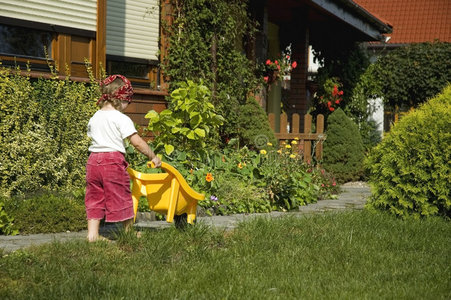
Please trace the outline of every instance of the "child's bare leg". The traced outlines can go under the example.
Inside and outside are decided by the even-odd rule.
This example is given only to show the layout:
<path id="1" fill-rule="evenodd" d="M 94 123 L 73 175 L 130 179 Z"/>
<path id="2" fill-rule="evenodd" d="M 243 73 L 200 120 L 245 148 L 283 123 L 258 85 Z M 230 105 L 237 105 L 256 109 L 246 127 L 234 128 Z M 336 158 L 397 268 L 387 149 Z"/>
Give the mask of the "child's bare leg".
<path id="1" fill-rule="evenodd" d="M 94 219 L 88 219 L 88 234 L 87 238 L 89 242 L 93 242 L 99 239 L 99 234 L 100 220 Z"/>
<path id="2" fill-rule="evenodd" d="M 123 224 L 123 226 L 126 232 L 127 232 L 133 227 L 134 219 L 132 218 L 127 220 L 126 220 L 122 222 Z"/>

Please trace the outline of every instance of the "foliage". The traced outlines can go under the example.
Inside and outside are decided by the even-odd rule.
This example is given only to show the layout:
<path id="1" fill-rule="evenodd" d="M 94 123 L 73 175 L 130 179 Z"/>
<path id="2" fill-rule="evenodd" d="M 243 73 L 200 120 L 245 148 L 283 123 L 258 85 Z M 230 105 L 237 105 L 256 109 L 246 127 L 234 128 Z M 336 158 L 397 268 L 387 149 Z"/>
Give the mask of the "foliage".
<path id="1" fill-rule="evenodd" d="M 370 172 L 370 181 L 373 193 L 372 199 L 368 205 L 373 208 L 387 211 L 402 217 L 412 216 L 416 218 L 437 215 L 451 217 L 451 147 L 451 85 L 448 85 L 441 94 L 430 100 L 405 116 L 393 126 L 390 132 L 376 148 L 370 154 L 366 164 Z"/>
<path id="2" fill-rule="evenodd" d="M 343 90 L 341 90 L 342 84 L 340 83 L 338 78 L 330 78 L 325 81 L 323 85 L 315 95 L 314 100 L 313 107 L 310 108 L 309 113 L 312 113 L 314 115 L 323 114 L 327 118 L 328 115 L 336 109 L 344 105 L 342 104 L 343 98 Z"/>
<path id="3" fill-rule="evenodd" d="M 169 104 L 170 108 L 166 109 L 159 113 L 153 110 L 149 111 L 145 116 L 149 121 L 148 129 L 156 135 L 155 142 L 157 151 L 164 148 L 166 154 L 170 155 L 176 147 L 183 151 L 201 153 L 207 146 L 208 141 L 210 147 L 214 143 L 218 128 L 224 121 L 223 117 L 215 113 L 213 104 L 210 103 L 210 92 L 207 87 L 201 84 L 197 84 L 191 81 L 180 84 L 180 87 L 172 92 Z"/>
<path id="4" fill-rule="evenodd" d="M 337 43 L 331 43 L 329 41 L 323 45 L 321 44 L 314 44 L 313 46 L 316 60 L 320 62 L 322 66 L 318 69 L 318 73 L 315 80 L 321 88 L 329 80 L 335 78 L 340 82 L 343 93 L 343 102 L 345 107 L 351 102 L 350 100 L 352 92 L 360 78 L 370 64 L 368 56 L 365 50 L 358 43 L 348 43 L 341 41 Z"/>
<path id="5" fill-rule="evenodd" d="M 379 67 L 374 69 L 374 76 L 380 83 L 382 87 L 382 93 L 385 103 L 392 107 L 398 106 L 415 107 L 438 94 L 451 80 L 451 43 L 437 42 L 432 43 L 428 42 L 424 43 L 412 44 L 408 46 L 398 48 L 389 53 L 385 56 L 380 57 L 377 63 Z"/>
<path id="6" fill-rule="evenodd" d="M 254 34 L 256 25 L 247 14 L 247 1 L 235 0 L 172 0 L 174 11 L 174 21 L 170 24 L 164 24 L 168 39 L 169 48 L 161 67 L 171 83 L 170 90 L 178 89 L 180 83 L 190 79 L 198 81 L 202 80 L 211 91 L 212 103 L 226 120 L 220 129 L 220 133 L 223 140 L 239 137 L 239 127 L 237 121 L 241 106 L 245 104 L 248 96 L 259 85 L 259 80 L 255 74 L 256 67 L 245 55 L 242 50 L 242 44 L 243 38 L 250 38 Z"/>
<path id="7" fill-rule="evenodd" d="M 18 230 L 21 234 L 46 233 L 53 232 L 78 231 L 86 228 L 86 217 L 83 197 L 84 194 L 76 196 L 64 193 L 59 193 L 39 192 L 41 193 L 29 194 L 26 196 L 5 199 L 5 209 L 13 216 L 15 221 L 13 227 Z"/>
<path id="8" fill-rule="evenodd" d="M 337 181 L 341 183 L 359 179 L 363 172 L 363 168 L 364 150 L 362 141 L 356 125 L 350 118 L 346 116 L 342 109 L 338 109 L 330 115 L 328 119 L 327 139 L 325 141 L 323 145 L 324 148 L 323 153 L 323 167 L 329 172 L 336 176 Z"/>
<path id="9" fill-rule="evenodd" d="M 84 167 L 88 154 L 87 150 L 89 141 L 86 135 L 86 128 L 89 118 L 96 110 L 95 103 L 98 93 L 98 89 L 96 84 L 89 85 L 65 80 L 44 79 L 32 80 L 27 76 L 19 76 L 19 70 L 14 71 L 6 68 L 0 68 L 0 101 L 1 105 L 0 118 L 0 155 L 2 159 L 0 167 L 1 194 L 6 196 L 43 189 L 69 189 L 82 186 L 84 182 Z"/>
<path id="10" fill-rule="evenodd" d="M 312 165 L 305 165 L 295 145 L 297 141 L 291 143 L 278 150 L 269 143 L 258 152 L 245 147 L 238 148 L 231 140 L 229 146 L 224 149 L 208 150 L 200 158 L 191 158 L 184 152 L 176 149 L 169 155 L 164 155 L 163 159 L 176 168 L 182 175 L 193 189 L 205 195 L 205 200 L 199 202 L 199 206 L 204 208 L 208 214 L 225 214 L 263 212 L 274 210 L 291 210 L 323 198 L 327 198 L 338 192 L 335 179 L 322 169 Z M 135 169 L 145 172 L 154 172 L 158 170 L 147 169 L 145 162 L 137 163 L 131 162 Z"/>
<path id="11" fill-rule="evenodd" d="M 345 113 L 358 125 L 364 146 L 367 151 L 376 145 L 381 141 L 381 132 L 378 131 L 376 122 L 370 118 L 373 112 L 378 108 L 374 106 L 374 100 L 382 96 L 382 84 L 374 76 L 375 70 L 382 67 L 379 64 L 375 63 L 370 65 L 364 73 L 360 77 L 353 91 L 349 102 L 344 109 Z"/>
<path id="12" fill-rule="evenodd" d="M 274 145 L 278 142 L 274 135 L 273 131 L 269 125 L 267 115 L 253 97 L 249 97 L 246 102 L 246 104 L 242 106 L 238 115 L 237 126 L 238 124 L 238 131 L 241 145 L 246 145 L 250 148 L 258 149 L 266 147 L 268 142 Z"/>
<path id="13" fill-rule="evenodd" d="M 264 186 L 267 190 L 269 194 L 272 207 L 276 210 L 291 210 L 310 203 L 317 202 L 319 187 L 313 183 L 311 174 L 307 172 L 306 168 L 302 167 L 302 157 L 291 152 L 292 146 L 288 144 L 278 151 L 268 151 L 262 150 L 262 155 L 261 164 L 257 170 L 261 181 L 260 185 Z"/>
<path id="14" fill-rule="evenodd" d="M 0 198 L 0 234 L 10 235 L 14 235 L 18 234 L 18 230 L 17 229 L 13 229 L 14 221 L 14 217 L 10 216 L 5 210 L 4 207 L 4 203 L 3 199 Z"/>

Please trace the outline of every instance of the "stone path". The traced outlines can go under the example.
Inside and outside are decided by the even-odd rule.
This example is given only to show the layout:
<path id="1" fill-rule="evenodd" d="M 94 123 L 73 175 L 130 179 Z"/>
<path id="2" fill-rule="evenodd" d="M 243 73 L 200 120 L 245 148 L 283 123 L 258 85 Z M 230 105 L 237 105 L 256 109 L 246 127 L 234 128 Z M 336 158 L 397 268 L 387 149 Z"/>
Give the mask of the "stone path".
<path id="1" fill-rule="evenodd" d="M 357 182 L 357 183 L 346 184 L 341 187 L 342 193 L 339 194 L 337 199 L 326 200 L 322 200 L 315 203 L 300 207 L 299 211 L 286 213 L 282 212 L 274 212 L 263 214 L 241 214 L 225 216 L 198 216 L 197 221 L 211 226 L 229 229 L 233 228 L 240 222 L 260 216 L 278 217 L 285 216 L 289 214 L 302 215 L 314 213 L 322 213 L 328 211 L 340 211 L 354 209 L 363 209 L 365 203 L 370 194 L 370 188 L 364 183 Z M 85 239 L 87 234 L 87 230 L 78 232 L 69 232 L 49 234 L 38 234 L 11 236 L 0 236 L 0 249 L 5 253 L 32 246 L 57 241 L 62 242 L 77 239 Z M 138 217 L 135 226 L 138 228 L 152 228 L 156 229 L 167 228 L 174 225 L 163 221 L 151 221 L 143 217 Z M 107 236 L 116 230 L 115 225 L 108 225 L 101 228 L 101 235 Z"/>

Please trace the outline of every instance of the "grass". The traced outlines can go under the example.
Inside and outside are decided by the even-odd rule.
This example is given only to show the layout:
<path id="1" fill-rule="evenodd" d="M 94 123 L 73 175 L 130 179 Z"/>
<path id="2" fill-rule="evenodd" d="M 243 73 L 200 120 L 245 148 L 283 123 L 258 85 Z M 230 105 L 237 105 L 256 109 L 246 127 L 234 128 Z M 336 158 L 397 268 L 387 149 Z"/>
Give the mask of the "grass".
<path id="1" fill-rule="evenodd" d="M 234 231 L 223 231 L 199 224 L 184 231 L 173 229 L 146 231 L 140 239 L 131 234 L 121 233 L 114 243 L 100 242 L 93 244 L 81 241 L 50 244 L 4 255 L 0 260 L 0 299 L 268 299 L 451 299 L 450 271 L 451 227 L 449 221 L 436 218 L 418 221 L 412 220 L 400 220 L 385 214 L 374 214 L 364 211 L 346 213 L 333 213 L 303 217 L 286 217 L 275 219 L 260 218 L 242 223 Z"/>

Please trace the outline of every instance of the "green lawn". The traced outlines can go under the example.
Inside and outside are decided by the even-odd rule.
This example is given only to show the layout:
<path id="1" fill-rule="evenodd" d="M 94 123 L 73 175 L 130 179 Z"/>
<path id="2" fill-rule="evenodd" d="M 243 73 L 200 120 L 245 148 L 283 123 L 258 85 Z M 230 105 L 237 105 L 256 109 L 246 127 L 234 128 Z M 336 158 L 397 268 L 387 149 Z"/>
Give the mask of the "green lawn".
<path id="1" fill-rule="evenodd" d="M 383 214 L 372 214 L 363 210 L 346 213 L 331 213 L 298 218 L 288 217 L 277 219 L 257 219 L 243 223 L 233 231 L 222 231 L 199 224 L 184 231 L 173 229 L 146 231 L 142 238 L 138 239 L 132 235 L 121 233 L 114 243 L 100 242 L 92 244 L 82 241 L 51 244 L 5 255 L 0 260 L 0 299 L 359 299 L 451 299 L 451 254 L 451 222 L 436 218 L 419 221 L 409 220 L 405 221 Z"/>

